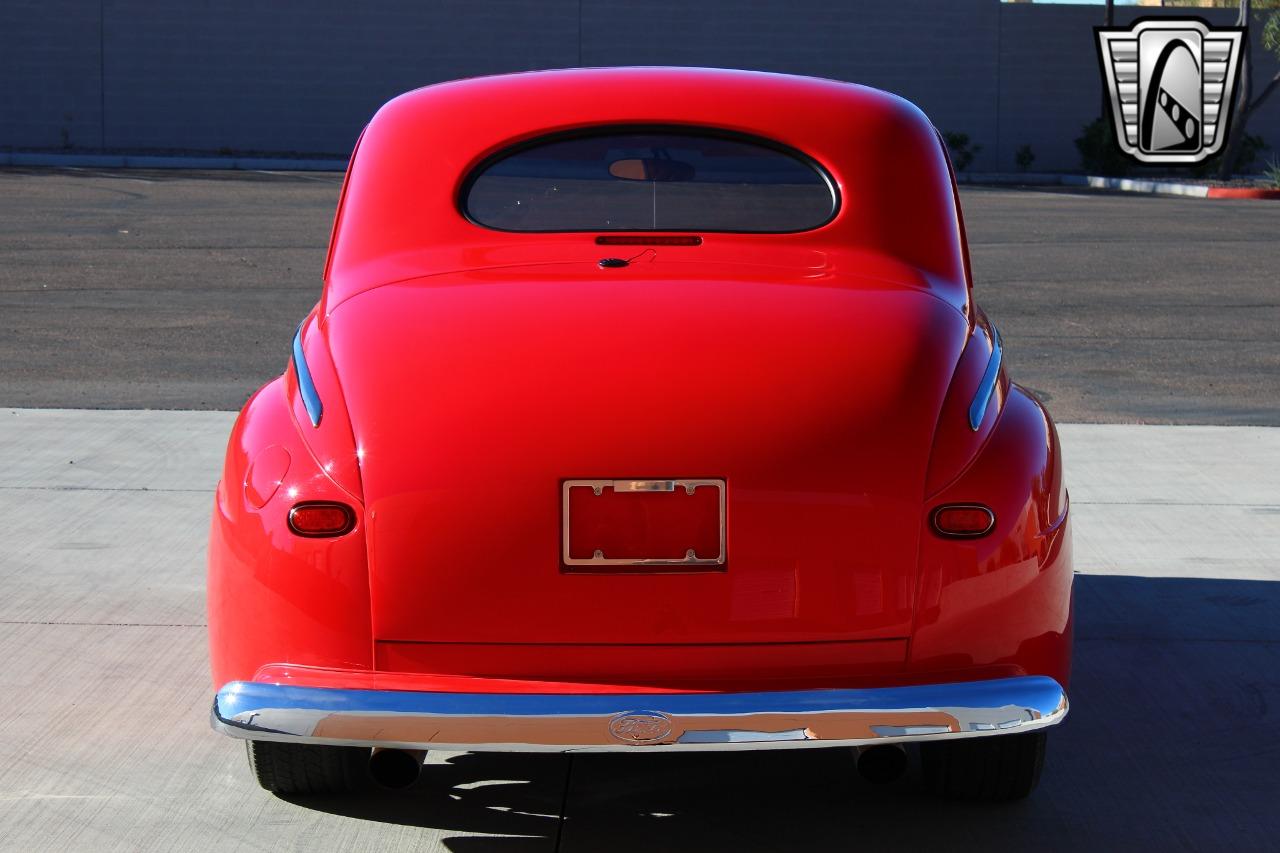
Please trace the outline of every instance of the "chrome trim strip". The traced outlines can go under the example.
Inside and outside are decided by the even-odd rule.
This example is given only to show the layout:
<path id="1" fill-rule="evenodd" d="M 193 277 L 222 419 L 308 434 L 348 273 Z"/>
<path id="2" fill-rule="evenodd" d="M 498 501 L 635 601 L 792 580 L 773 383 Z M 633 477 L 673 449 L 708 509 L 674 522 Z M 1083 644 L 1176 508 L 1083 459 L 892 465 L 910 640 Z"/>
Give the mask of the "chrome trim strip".
<path id="1" fill-rule="evenodd" d="M 672 567 L 723 566 L 726 561 L 727 540 L 726 529 L 726 488 L 724 479 L 663 479 L 629 480 L 576 479 L 563 481 L 562 488 L 562 559 L 565 566 L 631 566 Z M 570 556 L 570 526 L 569 509 L 571 488 L 590 488 L 599 496 L 606 487 L 616 492 L 672 492 L 681 487 L 691 496 L 698 487 L 715 487 L 718 491 L 719 513 L 719 553 L 713 557 L 698 556 L 691 548 L 684 558 L 609 558 L 598 549 L 591 558 L 574 558 Z"/>
<path id="2" fill-rule="evenodd" d="M 313 427 L 318 427 L 323 413 L 322 404 L 307 365 L 301 342 L 301 335 L 302 325 L 297 329 L 293 343 L 293 361 L 298 380 L 299 390 L 306 410 Z"/>
<path id="3" fill-rule="evenodd" d="M 478 751 L 536 751 L 553 752 L 642 750 L 679 751 L 824 747 L 965 738 L 1035 730 L 1059 724 L 1068 712 L 1068 697 L 1056 681 L 1040 675 L 979 681 L 881 688 L 745 693 L 604 694 L 491 694 L 336 689 L 234 681 L 217 692 L 210 719 L 213 728 L 236 738 L 355 746 Z"/>
<path id="4" fill-rule="evenodd" d="M 1002 345 L 1000 333 L 995 326 L 990 325 L 992 350 L 987 366 L 969 410 L 969 422 L 972 430 L 977 431 L 981 425 L 994 392 L 999 376 L 1002 359 Z"/>

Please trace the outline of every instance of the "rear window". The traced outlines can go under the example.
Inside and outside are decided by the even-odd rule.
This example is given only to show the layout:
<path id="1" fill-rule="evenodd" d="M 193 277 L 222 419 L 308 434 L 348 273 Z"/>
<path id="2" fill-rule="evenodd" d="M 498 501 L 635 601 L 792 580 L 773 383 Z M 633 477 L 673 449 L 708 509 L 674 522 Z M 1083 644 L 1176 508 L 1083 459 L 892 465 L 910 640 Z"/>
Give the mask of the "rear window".
<path id="1" fill-rule="evenodd" d="M 798 152 L 762 139 L 684 130 L 615 130 L 540 141 L 503 152 L 478 168 L 465 185 L 461 202 L 464 213 L 475 223 L 498 230 L 529 232 L 566 231 L 715 231 L 773 233 L 803 231 L 823 225 L 833 217 L 838 204 L 833 182 L 815 162 Z"/>

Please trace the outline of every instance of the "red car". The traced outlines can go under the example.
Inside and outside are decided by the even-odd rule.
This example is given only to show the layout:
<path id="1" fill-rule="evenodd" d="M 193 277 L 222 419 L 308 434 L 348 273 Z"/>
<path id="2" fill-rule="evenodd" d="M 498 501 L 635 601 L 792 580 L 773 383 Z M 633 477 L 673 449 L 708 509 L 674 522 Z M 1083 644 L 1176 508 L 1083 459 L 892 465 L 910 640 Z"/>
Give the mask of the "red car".
<path id="1" fill-rule="evenodd" d="M 340 792 L 369 775 L 389 786 L 414 780 L 426 749 L 630 752 L 856 746 L 859 766 L 879 779 L 901 771 L 905 744 L 919 742 L 925 785 L 947 796 L 1002 800 L 1027 795 L 1040 775 L 1047 729 L 1065 718 L 1072 632 L 1070 533 L 1058 437 L 1044 409 L 1004 375 L 999 333 L 973 301 L 964 229 L 947 150 L 927 118 L 906 100 L 847 83 L 741 71 L 622 68 L 512 74 L 432 86 L 395 98 L 375 115 L 356 146 L 339 203 L 319 303 L 297 330 L 288 369 L 249 400 L 231 434 L 210 532 L 208 596 L 215 729 L 246 740 L 257 780 L 272 792 Z"/>

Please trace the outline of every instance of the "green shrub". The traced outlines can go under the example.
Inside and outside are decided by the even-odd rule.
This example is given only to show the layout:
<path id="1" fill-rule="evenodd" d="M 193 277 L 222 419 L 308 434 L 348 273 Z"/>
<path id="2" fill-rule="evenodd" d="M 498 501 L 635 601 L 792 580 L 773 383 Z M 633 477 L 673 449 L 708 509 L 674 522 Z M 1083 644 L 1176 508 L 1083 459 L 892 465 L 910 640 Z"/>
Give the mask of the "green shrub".
<path id="1" fill-rule="evenodd" d="M 1098 174 L 1108 176 L 1124 176 L 1129 172 L 1130 162 L 1120 149 L 1111 122 L 1105 118 L 1098 118 L 1083 127 L 1081 136 L 1073 141 L 1081 157 L 1081 164 L 1086 174 Z"/>
<path id="2" fill-rule="evenodd" d="M 1248 174 L 1259 160 L 1262 153 L 1271 149 L 1261 136 L 1246 133 L 1241 145 L 1238 159 L 1234 171 L 1237 175 Z M 1191 168 L 1191 174 L 1198 178 L 1216 175 L 1219 169 L 1225 150 L 1225 145 L 1224 150 Z"/>
<path id="3" fill-rule="evenodd" d="M 1024 172 L 1028 171 L 1035 159 L 1035 155 L 1030 144 L 1024 144 L 1017 149 L 1015 156 L 1015 162 L 1019 170 Z"/>
<path id="4" fill-rule="evenodd" d="M 1276 189 L 1280 189 L 1280 161 L 1273 155 L 1264 169 L 1263 174 L 1272 187 Z"/>
<path id="5" fill-rule="evenodd" d="M 969 136 L 963 133 L 947 131 L 943 133 L 943 138 L 949 150 L 951 158 L 955 167 L 958 171 L 965 171 L 972 162 L 974 158 L 982 149 L 982 145 L 971 145 Z"/>

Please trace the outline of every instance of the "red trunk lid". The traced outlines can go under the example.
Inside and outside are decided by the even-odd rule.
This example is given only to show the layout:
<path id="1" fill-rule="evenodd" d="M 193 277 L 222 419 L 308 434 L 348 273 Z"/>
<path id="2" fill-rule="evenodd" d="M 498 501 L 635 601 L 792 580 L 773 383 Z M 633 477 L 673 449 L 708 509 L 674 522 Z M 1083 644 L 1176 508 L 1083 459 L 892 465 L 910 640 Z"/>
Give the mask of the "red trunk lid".
<path id="1" fill-rule="evenodd" d="M 375 639 L 382 641 L 550 644 L 750 643 L 906 637 L 910 630 L 925 471 L 941 401 L 965 338 L 964 317 L 921 287 L 755 266 L 719 267 L 653 263 L 605 271 L 579 264 L 452 274 L 372 289 L 336 307 L 326 327 L 362 460 Z M 567 565 L 563 538 L 566 480 L 604 481 L 724 481 L 724 560 L 685 566 Z M 612 549 L 622 558 L 678 557 L 685 538 L 699 559 L 715 549 L 707 529 L 710 508 L 632 504 L 585 509 L 570 552 Z"/>

